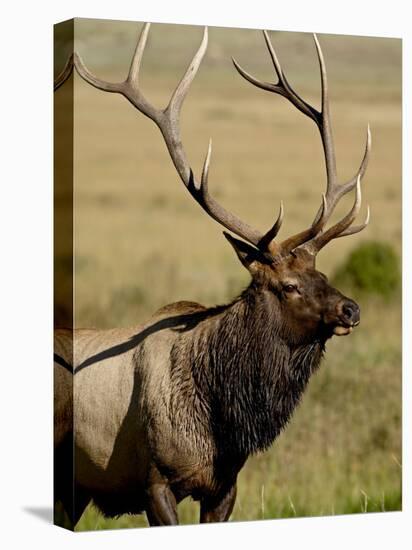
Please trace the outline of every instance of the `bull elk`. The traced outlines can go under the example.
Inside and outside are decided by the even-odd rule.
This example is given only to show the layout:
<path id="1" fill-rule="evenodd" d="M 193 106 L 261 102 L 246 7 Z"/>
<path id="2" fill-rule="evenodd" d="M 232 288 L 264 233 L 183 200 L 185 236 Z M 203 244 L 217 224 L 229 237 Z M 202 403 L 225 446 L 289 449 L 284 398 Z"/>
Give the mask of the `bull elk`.
<path id="1" fill-rule="evenodd" d="M 360 306 L 330 285 L 326 276 L 315 268 L 316 254 L 332 240 L 361 231 L 368 224 L 370 210 L 363 225 L 352 225 L 361 207 L 361 181 L 367 166 L 371 144 L 369 127 L 363 159 L 356 175 L 344 184 L 338 182 L 329 107 L 327 76 L 323 55 L 316 34 L 314 39 L 320 67 L 321 89 L 321 107 L 319 111 L 300 97 L 287 80 L 267 32 L 263 34 L 277 77 L 276 83 L 263 82 L 250 75 L 234 60 L 234 66 L 243 78 L 259 88 L 281 95 L 315 123 L 320 133 L 326 165 L 327 186 L 319 208 L 310 227 L 282 241 L 275 240 L 283 220 L 282 203 L 277 219 L 268 231 L 260 232 L 229 212 L 212 197 L 208 189 L 208 175 L 212 149 L 209 145 L 200 179 L 196 177 L 187 159 L 180 135 L 179 119 L 181 108 L 207 48 L 207 28 L 198 49 L 165 109 L 156 109 L 143 95 L 139 86 L 140 67 L 150 26 L 146 23 L 141 32 L 126 81 L 112 84 L 99 79 L 88 70 L 78 54 L 73 56 L 56 83 L 58 88 L 75 67 L 80 77 L 97 89 L 122 95 L 159 127 L 176 170 L 188 192 L 205 212 L 229 231 L 223 233 L 252 277 L 249 286 L 229 304 L 209 308 L 189 300 L 170 304 L 157 311 L 145 325 L 125 329 L 56 331 L 55 378 L 56 500 L 60 500 L 75 526 L 91 499 L 105 515 L 112 517 L 127 513 L 146 513 L 150 525 L 178 524 L 177 503 L 189 496 L 200 503 L 200 522 L 228 521 L 235 504 L 237 475 L 250 455 L 268 448 L 287 424 L 312 374 L 319 366 L 328 339 L 335 335 L 348 335 L 360 321 Z M 325 227 L 340 198 L 354 189 L 354 205 L 342 219 L 330 227 Z M 62 480 L 72 466 L 72 441 L 74 445 L 74 498 L 71 484 Z M 73 403 L 69 396 L 73 377 Z M 69 359 L 73 345 L 74 360 Z"/>

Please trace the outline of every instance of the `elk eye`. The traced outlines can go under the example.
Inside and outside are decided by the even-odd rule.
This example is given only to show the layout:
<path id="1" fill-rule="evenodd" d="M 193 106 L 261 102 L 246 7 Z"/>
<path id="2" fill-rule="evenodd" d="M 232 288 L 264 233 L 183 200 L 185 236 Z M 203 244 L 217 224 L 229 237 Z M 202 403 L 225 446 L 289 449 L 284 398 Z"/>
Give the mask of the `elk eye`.
<path id="1" fill-rule="evenodd" d="M 297 286 L 292 284 L 286 284 L 284 287 L 284 291 L 288 293 L 289 293 L 293 292 L 297 290 Z"/>

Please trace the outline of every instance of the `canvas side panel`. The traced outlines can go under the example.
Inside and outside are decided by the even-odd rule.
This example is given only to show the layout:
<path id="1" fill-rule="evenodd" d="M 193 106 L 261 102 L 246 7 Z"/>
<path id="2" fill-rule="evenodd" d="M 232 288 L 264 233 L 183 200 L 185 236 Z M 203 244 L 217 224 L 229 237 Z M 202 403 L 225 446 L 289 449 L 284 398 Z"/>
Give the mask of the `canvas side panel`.
<path id="1" fill-rule="evenodd" d="M 73 530 L 74 526 L 74 491 L 73 446 L 73 324 L 73 289 L 74 285 L 73 262 L 73 144 L 74 99 L 72 55 L 74 46 L 74 19 L 54 25 L 54 333 L 54 480 L 54 524 Z"/>

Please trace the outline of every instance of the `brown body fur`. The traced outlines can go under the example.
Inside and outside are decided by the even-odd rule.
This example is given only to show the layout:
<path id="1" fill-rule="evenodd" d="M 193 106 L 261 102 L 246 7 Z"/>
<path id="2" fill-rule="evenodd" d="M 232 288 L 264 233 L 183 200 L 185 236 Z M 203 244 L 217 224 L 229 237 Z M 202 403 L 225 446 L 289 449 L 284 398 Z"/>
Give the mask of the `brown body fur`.
<path id="1" fill-rule="evenodd" d="M 161 308 L 146 326 L 107 331 L 79 330 L 74 332 L 75 362 L 71 362 L 72 337 L 70 331 L 56 331 L 56 351 L 67 363 L 74 365 L 73 390 L 71 390 L 72 375 L 57 360 L 55 371 L 55 440 L 58 448 L 66 438 L 71 439 L 74 422 L 75 460 L 75 483 L 77 488 L 87 492 L 107 515 L 114 516 L 128 512 L 138 513 L 145 509 L 146 483 L 152 459 L 147 449 L 161 458 L 162 463 L 179 472 L 173 479 L 173 484 L 182 498 L 191 492 L 191 486 L 201 487 L 213 484 L 213 467 L 204 457 L 213 455 L 213 442 L 207 438 L 194 441 L 184 429 L 176 432 L 172 426 L 171 395 L 171 377 L 168 353 L 178 335 L 174 330 L 173 317 L 205 310 L 201 305 L 188 302 L 181 302 Z M 78 520 L 83 510 L 79 508 L 73 516 Z M 70 415 L 74 408 L 73 423 Z M 74 398 L 71 406 L 71 393 Z"/>

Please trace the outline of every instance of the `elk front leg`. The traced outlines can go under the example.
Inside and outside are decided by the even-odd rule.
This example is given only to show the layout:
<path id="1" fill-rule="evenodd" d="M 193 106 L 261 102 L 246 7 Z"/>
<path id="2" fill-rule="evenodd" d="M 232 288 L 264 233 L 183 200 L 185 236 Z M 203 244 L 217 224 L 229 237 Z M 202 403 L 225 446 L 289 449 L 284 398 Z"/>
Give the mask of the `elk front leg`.
<path id="1" fill-rule="evenodd" d="M 233 510 L 236 498 L 236 482 L 222 495 L 212 499 L 208 498 L 201 500 L 200 521 L 202 523 L 217 522 L 224 522 L 228 520 Z"/>
<path id="2" fill-rule="evenodd" d="M 178 525 L 177 506 L 175 497 L 170 487 L 167 479 L 159 473 L 157 469 L 153 469 L 148 480 L 146 513 L 150 526 L 173 525 Z"/>

